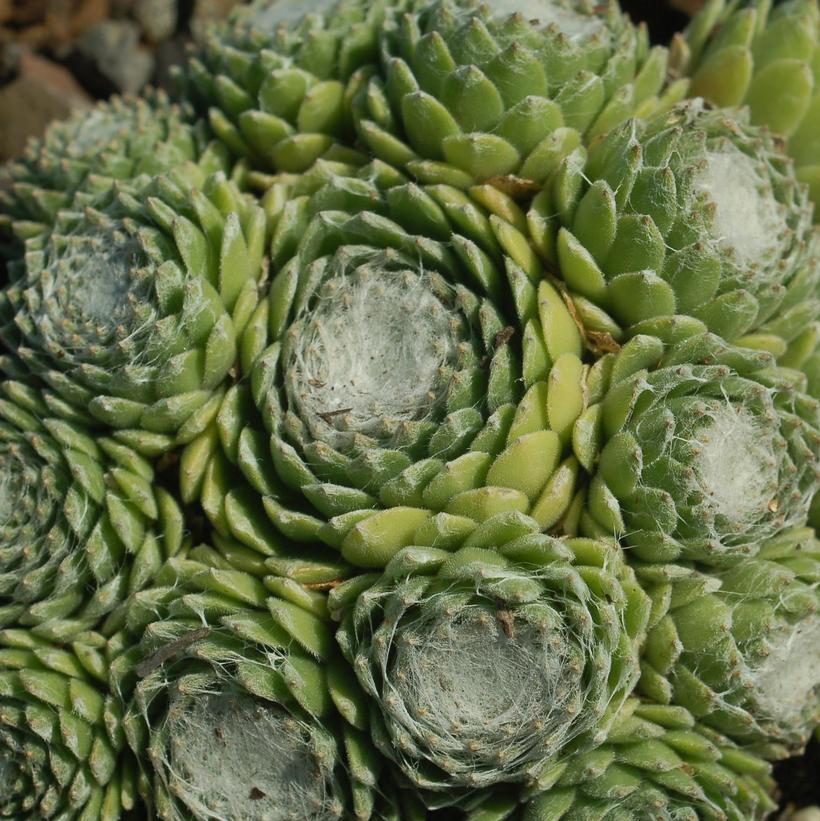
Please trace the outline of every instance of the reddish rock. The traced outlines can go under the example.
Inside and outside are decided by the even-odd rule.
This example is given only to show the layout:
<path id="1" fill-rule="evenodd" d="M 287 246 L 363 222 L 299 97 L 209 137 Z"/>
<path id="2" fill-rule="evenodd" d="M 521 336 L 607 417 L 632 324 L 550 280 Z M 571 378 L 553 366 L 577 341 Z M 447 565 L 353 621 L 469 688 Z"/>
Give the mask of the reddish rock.
<path id="1" fill-rule="evenodd" d="M 88 99 L 83 88 L 75 78 L 72 73 L 63 67 L 49 60 L 35 54 L 24 48 L 21 53 L 19 65 L 19 74 L 24 77 L 33 78 L 57 90 L 61 90 L 71 95 Z"/>
<path id="2" fill-rule="evenodd" d="M 51 121 L 64 118 L 74 111 L 91 105 L 90 99 L 69 72 L 50 61 L 24 50 L 21 56 L 19 77 L 0 88 L 0 161 L 14 157 L 20 153 L 29 137 L 40 136 Z"/>

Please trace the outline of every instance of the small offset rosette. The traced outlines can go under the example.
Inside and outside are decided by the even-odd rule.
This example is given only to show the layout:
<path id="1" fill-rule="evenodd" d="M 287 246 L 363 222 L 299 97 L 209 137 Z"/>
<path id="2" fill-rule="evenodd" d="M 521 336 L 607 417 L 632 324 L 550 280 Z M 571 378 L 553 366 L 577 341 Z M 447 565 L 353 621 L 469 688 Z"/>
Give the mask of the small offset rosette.
<path id="1" fill-rule="evenodd" d="M 794 524 L 802 527 L 820 480 L 819 461 L 818 401 L 801 392 L 773 366 L 770 355 L 749 349 L 734 348 L 710 333 L 675 336 L 689 325 L 673 321 L 664 327 L 673 334 L 667 345 L 657 337 L 637 335 L 616 354 L 606 357 L 594 366 L 596 374 L 607 386 L 600 403 L 591 407 L 574 428 L 574 444 L 580 461 L 593 473 L 581 529 L 590 533 L 620 534 L 632 557 L 651 562 L 690 560 L 728 566 L 758 553 L 766 542 Z"/>
<path id="2" fill-rule="evenodd" d="M 498 513 L 516 511 L 534 518 L 541 528 L 571 532 L 579 516 L 578 463 L 568 449 L 573 424 L 586 406 L 580 332 L 563 298 L 549 280 L 527 240 L 527 218 L 512 199 L 489 185 L 464 191 L 445 185 L 419 187 L 378 162 L 348 177 L 326 163 L 294 185 L 277 221 L 272 244 L 273 279 L 268 300 L 261 304 L 244 334 L 240 359 L 250 382 L 229 390 L 213 426 L 190 445 L 182 457 L 182 495 L 186 501 L 199 498 L 217 531 L 270 554 L 282 537 L 342 551 L 330 580 L 349 572 L 349 566 L 382 567 L 439 511 L 460 522 L 478 523 Z"/>
<path id="3" fill-rule="evenodd" d="M 146 432 L 145 447 L 157 448 L 154 435 L 165 436 L 169 446 L 198 432 L 212 416 L 236 358 L 236 336 L 257 304 L 258 281 L 262 276 L 266 229 L 264 211 L 219 172 L 210 174 L 205 166 L 188 164 L 150 182 L 136 195 L 116 187 L 101 196 L 79 196 L 71 209 L 60 211 L 53 231 L 45 242 L 29 240 L 22 276 L 0 294 L 0 309 L 4 322 L 0 334 L 9 351 L 2 363 L 6 371 L 22 379 L 39 378 L 64 398 L 111 428 Z"/>
<path id="4" fill-rule="evenodd" d="M 104 623 L 106 635 L 120 629 L 130 595 L 150 584 L 165 560 L 184 549 L 183 514 L 173 495 L 155 483 L 155 473 L 148 461 L 124 444 L 109 437 L 95 435 L 59 399 L 8 380 L 3 384 L 0 408 L 0 626 L 26 626 L 34 635 L 60 642 L 71 641 L 74 636 Z"/>
<path id="5" fill-rule="evenodd" d="M 672 63 L 675 71 L 691 78 L 689 93 L 722 107 L 749 105 L 753 123 L 768 126 L 774 133 L 788 138 L 788 152 L 795 159 L 798 177 L 810 187 L 812 201 L 817 204 L 820 199 L 820 88 L 817 81 L 816 67 L 820 54 L 820 9 L 814 0 L 788 0 L 775 4 L 750 2 L 733 3 L 720 0 L 705 5 L 680 38 L 675 39 L 672 49 Z"/>
<path id="6" fill-rule="evenodd" d="M 179 77 L 185 98 L 206 115 L 214 133 L 236 156 L 246 159 L 255 170 L 302 173 L 320 158 L 366 161 L 356 149 L 351 98 L 377 70 L 379 31 L 389 3 L 345 0 L 321 3 L 256 3 L 238 9 L 224 26 L 210 34 Z"/>
<path id="7" fill-rule="evenodd" d="M 139 180 L 168 171 L 187 162 L 196 161 L 217 148 L 208 146 L 209 135 L 202 125 L 194 122 L 190 111 L 171 102 L 163 91 L 148 90 L 143 98 L 116 97 L 50 126 L 41 140 L 30 141 L 21 157 L 5 165 L 0 172 L 0 179 L 4 183 L 0 192 L 0 230 L 11 229 L 18 242 L 11 257 L 18 258 L 25 240 L 51 231 L 60 211 L 70 206 L 77 191 L 103 192 L 115 182 L 135 187 Z"/>
<path id="8" fill-rule="evenodd" d="M 588 139 L 612 129 L 643 106 L 652 106 L 665 78 L 666 50 L 650 49 L 646 29 L 635 27 L 615 2 L 596 3 L 591 0 L 547 0 L 532 2 L 488 2 L 437 0 L 428 4 L 416 3 L 404 14 L 399 9 L 388 15 L 380 40 L 380 68 L 352 98 L 359 138 L 375 156 L 427 183 L 450 182 L 463 186 L 509 176 L 510 184 L 539 185 L 546 180 L 564 157 Z"/>
<path id="9" fill-rule="evenodd" d="M 656 702 L 685 705 L 699 720 L 767 758 L 776 759 L 799 753 L 820 720 L 820 549 L 810 528 L 797 528 L 765 543 L 755 558 L 745 559 L 735 567 L 708 574 L 674 565 L 636 567 L 637 576 L 655 603 L 653 621 L 643 653 L 640 691 Z"/>
<path id="10" fill-rule="evenodd" d="M 698 318 L 722 338 L 784 354 L 787 344 L 818 318 L 817 261 L 807 252 L 812 235 L 811 204 L 782 145 L 767 130 L 749 125 L 744 110 L 711 110 L 697 99 L 647 121 L 631 119 L 605 137 L 569 156 L 536 201 L 549 226 L 542 240 L 542 252 L 553 259 L 573 295 L 577 311 L 589 330 L 621 340 L 629 330 L 652 318 L 679 314 Z"/>
<path id="11" fill-rule="evenodd" d="M 382 760 L 367 736 L 368 718 L 365 698 L 334 642 L 325 593 L 269 574 L 262 562 L 249 556 L 250 551 L 216 542 L 218 547 L 199 546 L 188 559 L 169 562 L 160 586 L 139 595 L 130 613 L 132 630 L 147 623 L 141 643 L 124 654 L 112 668 L 112 685 L 127 706 L 125 725 L 126 735 L 147 776 L 146 801 L 162 819 L 196 818 L 289 819 L 413 819 L 414 797 L 409 793 L 397 794 Z"/>
<path id="12" fill-rule="evenodd" d="M 100 634 L 89 632 L 76 636 L 70 644 L 55 643 L 38 635 L 36 630 L 14 628 L 0 630 L 0 817 L 18 819 L 66 819 L 70 821 L 115 821 L 136 808 L 138 772 L 135 761 L 126 745 L 122 725 L 122 708 L 107 690 L 107 667 L 113 650 Z"/>
<path id="13" fill-rule="evenodd" d="M 444 542 L 437 533 L 437 516 L 419 536 L 418 545 L 400 550 L 381 575 L 359 576 L 331 591 L 330 609 L 342 622 L 336 637 L 371 702 L 371 732 L 376 745 L 424 795 L 428 806 L 468 805 L 482 789 L 513 782 L 536 789 L 544 774 L 571 754 L 599 746 L 637 679 L 638 649 L 645 636 L 649 604 L 614 542 L 574 539 L 562 542 L 541 533 L 534 519 L 515 513 L 496 516 Z"/>

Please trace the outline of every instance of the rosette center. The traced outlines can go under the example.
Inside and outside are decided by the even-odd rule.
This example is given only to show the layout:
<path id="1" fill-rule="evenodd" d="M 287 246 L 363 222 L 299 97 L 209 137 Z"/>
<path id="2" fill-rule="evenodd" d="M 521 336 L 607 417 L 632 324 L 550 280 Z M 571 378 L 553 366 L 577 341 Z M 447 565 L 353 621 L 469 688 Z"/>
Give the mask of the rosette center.
<path id="1" fill-rule="evenodd" d="M 744 269 L 755 270 L 772 266 L 776 268 L 777 261 L 788 253 L 791 235 L 785 206 L 776 200 L 770 179 L 759 172 L 757 162 L 727 140 L 706 152 L 701 167 L 694 180 L 694 191 L 704 196 L 715 211 L 711 231 L 713 239 L 723 251 L 730 253 Z"/>
<path id="2" fill-rule="evenodd" d="M 150 282 L 139 273 L 145 261 L 137 239 L 128 237 L 119 229 L 98 235 L 65 236 L 55 239 L 51 255 L 43 272 L 42 303 L 35 315 L 45 337 L 59 343 L 73 357 L 83 359 L 99 353 L 101 348 L 121 344 L 139 333 L 147 318 L 140 316 L 144 306 L 151 303 Z"/>
<path id="3" fill-rule="evenodd" d="M 756 684 L 759 698 L 765 710 L 781 722 L 800 724 L 807 704 L 816 702 L 820 689 L 820 617 L 815 616 L 801 622 L 792 628 L 778 632 L 769 644 L 769 653 L 763 664 L 752 671 L 752 679 Z"/>
<path id="4" fill-rule="evenodd" d="M 490 784 L 512 773 L 527 772 L 528 766 L 548 749 L 554 751 L 579 732 L 574 723 L 584 694 L 584 651 L 559 614 L 543 603 L 534 608 L 484 600 L 456 609 L 429 607 L 403 620 L 389 665 L 385 704 L 395 719 L 420 743 L 428 747 L 432 760 L 460 761 L 466 783 Z"/>
<path id="5" fill-rule="evenodd" d="M 718 401 L 707 412 L 705 423 L 695 433 L 695 459 L 694 466 L 699 485 L 713 514 L 738 523 L 757 522 L 769 514 L 769 506 L 777 494 L 778 480 L 778 463 L 774 450 L 771 433 L 764 420 L 731 403 Z"/>
<path id="6" fill-rule="evenodd" d="M 425 276 L 408 270 L 383 273 L 364 266 L 350 276 L 335 276 L 324 282 L 312 304 L 290 328 L 291 346 L 285 368 L 288 399 L 315 438 L 338 447 L 348 445 L 354 434 L 362 434 L 382 442 L 388 442 L 400 424 L 429 418 L 445 395 L 457 352 L 457 340 L 448 310 L 428 286 Z"/>
<path id="7" fill-rule="evenodd" d="M 168 762 L 172 789 L 197 819 L 238 818 L 261 821 L 327 821 L 341 817 L 341 806 L 324 771 L 322 753 L 308 729 L 276 705 L 262 703 L 248 696 L 224 692 L 205 695 L 192 699 L 176 695 L 171 700 L 167 728 L 169 737 Z"/>

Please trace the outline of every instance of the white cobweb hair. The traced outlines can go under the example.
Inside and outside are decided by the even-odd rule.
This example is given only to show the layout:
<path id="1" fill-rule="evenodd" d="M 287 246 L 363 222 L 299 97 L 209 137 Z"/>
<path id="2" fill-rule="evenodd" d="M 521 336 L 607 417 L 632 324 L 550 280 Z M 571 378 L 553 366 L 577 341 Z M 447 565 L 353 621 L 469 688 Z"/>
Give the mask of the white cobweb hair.
<path id="1" fill-rule="evenodd" d="M 429 288 L 424 271 L 381 271 L 377 265 L 362 265 L 348 275 L 335 275 L 323 283 L 311 307 L 303 312 L 288 332 L 289 355 L 285 367 L 285 386 L 291 404 L 314 437 L 335 447 L 348 447 L 357 433 L 388 443 L 402 423 L 426 419 L 434 412 L 449 383 L 447 367 L 456 360 L 456 344 L 450 312 Z"/>
<path id="2" fill-rule="evenodd" d="M 716 556 L 757 544 L 789 525 L 797 523 L 807 508 L 810 498 L 806 493 L 801 500 L 788 498 L 786 504 L 780 503 L 794 483 L 789 467 L 788 445 L 781 431 L 781 420 L 774 403 L 774 391 L 750 382 L 736 394 L 730 395 L 721 387 L 709 384 L 710 376 L 695 376 L 707 390 L 692 396 L 692 406 L 681 411 L 672 411 L 673 423 L 665 427 L 659 426 L 655 415 L 638 418 L 636 431 L 644 443 L 661 458 L 670 456 L 681 464 L 681 480 L 673 490 L 683 498 L 689 522 L 681 515 L 684 528 L 695 528 L 699 538 L 707 538 Z M 666 397 L 662 395 L 658 406 L 662 409 Z M 645 473 L 652 460 L 643 467 Z"/>
<path id="3" fill-rule="evenodd" d="M 745 408 L 726 401 L 720 401 L 706 413 L 708 420 L 696 433 L 697 454 L 694 465 L 698 483 L 705 497 L 705 504 L 714 515 L 742 525 L 748 522 L 755 522 L 769 515 L 769 507 L 778 490 L 778 464 L 770 432 L 765 422 Z"/>
<path id="4" fill-rule="evenodd" d="M 815 716 L 820 713 L 820 615 L 815 614 L 794 625 L 788 625 L 774 632 L 766 641 L 767 656 L 759 663 L 748 669 L 748 678 L 754 687 L 757 700 L 765 714 L 781 724 L 798 727 L 806 722 L 807 706 L 816 705 Z"/>
<path id="5" fill-rule="evenodd" d="M 507 604 L 482 595 L 465 604 L 463 590 L 455 589 L 429 594 L 394 623 L 389 651 L 380 650 L 383 708 L 397 728 L 394 747 L 404 769 L 417 773 L 429 786 L 479 788 L 502 782 L 525 780 L 580 735 L 590 730 L 601 718 L 611 697 L 607 685 L 613 659 L 596 651 L 592 620 L 581 604 L 549 596 L 535 606 Z M 428 782 L 426 759 L 447 773 L 438 784 Z M 393 594 L 401 599 L 401 588 Z"/>
<path id="6" fill-rule="evenodd" d="M 737 267 L 746 273 L 753 280 L 769 281 L 779 276 L 777 263 L 790 249 L 792 240 L 787 207 L 775 197 L 771 180 L 761 167 L 764 162 L 748 155 L 728 139 L 724 139 L 707 149 L 693 181 L 693 191 L 707 200 L 714 208 L 714 219 L 711 229 L 712 239 L 723 256 L 728 255 Z"/>
<path id="7" fill-rule="evenodd" d="M 47 298 L 59 295 L 81 310 L 89 322 L 99 325 L 131 324 L 133 316 L 129 296 L 133 288 L 131 272 L 139 263 L 139 244 L 133 240 L 126 240 L 120 232 L 114 232 L 88 240 L 92 247 L 83 249 L 83 253 L 73 253 L 70 249 L 58 257 L 44 292 Z"/>
<path id="8" fill-rule="evenodd" d="M 92 355 L 98 355 L 99 339 L 139 339 L 146 336 L 156 315 L 151 290 L 151 277 L 138 275 L 146 262 L 139 240 L 129 235 L 120 222 L 112 220 L 104 226 L 94 219 L 70 212 L 64 212 L 49 245 L 45 268 L 41 276 L 42 299 L 34 317 L 39 326 L 81 363 L 87 355 L 86 333 L 92 340 Z M 111 362 L 114 367 L 124 364 L 148 365 L 145 354 L 141 353 L 134 362 Z M 63 328 L 62 319 L 68 314 L 76 321 L 70 330 Z"/>
<path id="9" fill-rule="evenodd" d="M 332 774 L 333 751 L 324 747 L 316 729 L 294 717 L 284 707 L 256 699 L 246 693 L 227 690 L 192 695 L 172 694 L 162 731 L 166 737 L 164 769 L 170 790 L 198 821 L 333 821 L 342 817 L 343 809 Z"/>

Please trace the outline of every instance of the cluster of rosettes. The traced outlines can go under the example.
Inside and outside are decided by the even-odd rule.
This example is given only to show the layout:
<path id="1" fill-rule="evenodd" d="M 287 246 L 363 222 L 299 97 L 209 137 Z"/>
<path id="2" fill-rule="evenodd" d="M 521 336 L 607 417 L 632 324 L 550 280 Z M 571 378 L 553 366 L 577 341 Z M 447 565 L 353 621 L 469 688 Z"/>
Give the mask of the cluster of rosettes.
<path id="1" fill-rule="evenodd" d="M 0 203 L 0 248 L 5 270 L 0 305 L 0 818 L 108 821 L 146 812 L 169 821 L 421 821 L 442 807 L 469 821 L 762 820 L 775 808 L 769 762 L 800 752 L 820 719 L 820 399 L 820 237 L 813 223 L 820 163 L 817 1 L 709 3 L 670 50 L 654 47 L 612 0 L 256 0 L 211 34 L 179 75 L 179 99 L 115 100 L 57 126 L 5 170 Z"/>

